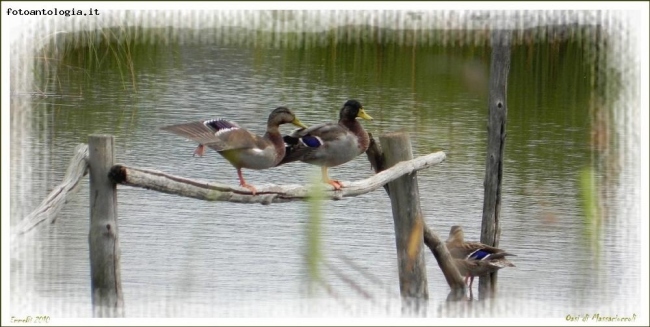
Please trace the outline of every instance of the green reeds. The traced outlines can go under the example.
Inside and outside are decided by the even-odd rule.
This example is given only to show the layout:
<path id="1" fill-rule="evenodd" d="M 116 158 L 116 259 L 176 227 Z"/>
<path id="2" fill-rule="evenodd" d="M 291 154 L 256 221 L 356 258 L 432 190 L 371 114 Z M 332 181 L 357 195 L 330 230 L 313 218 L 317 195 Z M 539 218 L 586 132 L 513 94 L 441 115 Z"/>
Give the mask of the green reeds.
<path id="1" fill-rule="evenodd" d="M 323 185 L 319 174 L 313 174 L 310 179 L 310 188 L 308 202 L 308 211 L 306 229 L 306 243 L 305 259 L 307 266 L 309 282 L 309 292 L 312 293 L 315 285 L 321 282 L 321 276 L 319 266 L 320 261 L 321 263 L 322 252 L 321 231 L 322 209 L 324 194 Z"/>

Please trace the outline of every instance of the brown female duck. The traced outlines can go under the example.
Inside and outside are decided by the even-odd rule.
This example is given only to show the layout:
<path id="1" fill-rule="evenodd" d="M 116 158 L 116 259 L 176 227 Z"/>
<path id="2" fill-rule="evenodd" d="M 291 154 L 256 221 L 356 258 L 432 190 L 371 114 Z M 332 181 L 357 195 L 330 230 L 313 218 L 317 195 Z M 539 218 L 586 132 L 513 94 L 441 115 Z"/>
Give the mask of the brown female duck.
<path id="1" fill-rule="evenodd" d="M 447 240 L 446 245 L 458 268 L 461 275 L 466 276 L 465 281 L 467 284 L 467 279 L 471 278 L 469 285 L 470 291 L 474 277 L 484 276 L 489 273 L 495 272 L 504 267 L 512 267 L 516 266 L 509 261 L 504 257 L 516 255 L 504 251 L 504 250 L 478 242 L 464 242 L 464 233 L 461 226 L 452 226 Z"/>
<path id="2" fill-rule="evenodd" d="M 285 107 L 277 107 L 268 117 L 266 133 L 262 136 L 256 135 L 241 127 L 236 123 L 222 119 L 199 121 L 174 125 L 161 128 L 162 129 L 195 141 L 200 144 L 193 154 L 203 155 L 205 146 L 215 150 L 232 164 L 236 168 L 241 186 L 248 189 L 255 195 L 256 191 L 255 187 L 246 183 L 242 174 L 242 168 L 253 169 L 257 170 L 270 168 L 275 166 L 285 157 L 285 145 L 279 130 L 280 125 L 289 123 L 302 128 L 306 127 L 297 119 L 292 111 Z"/>

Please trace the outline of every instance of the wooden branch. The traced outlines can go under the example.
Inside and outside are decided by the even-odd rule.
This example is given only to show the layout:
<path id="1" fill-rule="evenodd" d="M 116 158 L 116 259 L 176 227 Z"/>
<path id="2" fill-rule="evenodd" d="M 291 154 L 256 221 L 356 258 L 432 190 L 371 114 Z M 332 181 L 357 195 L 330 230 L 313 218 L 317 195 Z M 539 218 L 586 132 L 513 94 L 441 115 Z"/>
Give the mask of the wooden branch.
<path id="1" fill-rule="evenodd" d="M 211 201 L 224 201 L 240 203 L 257 203 L 266 204 L 305 200 L 309 197 L 309 186 L 297 185 L 256 185 L 257 193 L 254 197 L 250 190 L 237 186 L 194 180 L 168 174 L 155 170 L 136 168 L 118 164 L 112 167 L 109 176 L 115 183 L 125 185 L 144 188 L 170 194 Z M 325 199 L 339 200 L 345 197 L 352 197 L 371 192 L 387 183 L 407 174 L 424 169 L 441 162 L 446 158 L 445 153 L 441 151 L 402 162 L 382 172 L 362 180 L 351 182 L 342 182 L 343 189 L 335 191 L 331 185 L 323 184 Z"/>
<path id="2" fill-rule="evenodd" d="M 381 172 L 385 170 L 385 160 L 381 146 L 375 140 L 372 133 L 368 133 L 370 139 L 369 143 L 369 147 L 366 152 L 366 155 L 370 163 L 373 170 L 377 173 Z M 383 187 L 389 196 L 390 196 L 389 184 L 385 184 Z"/>
<path id="3" fill-rule="evenodd" d="M 439 238 L 437 234 L 428 228 L 425 223 L 423 232 L 424 244 L 429 248 L 436 259 L 439 266 L 451 290 L 450 294 L 448 296 L 448 300 L 460 300 L 464 298 L 466 292 L 465 287 L 466 285 L 451 256 L 444 242 Z"/>
<path id="4" fill-rule="evenodd" d="M 33 230 L 38 226 L 45 222 L 54 223 L 58 214 L 66 202 L 69 195 L 74 194 L 77 190 L 82 177 L 86 175 L 88 171 L 88 146 L 85 144 L 80 144 L 75 148 L 74 153 L 62 182 L 52 190 L 48 196 L 42 201 L 40 205 L 21 221 L 15 228 L 15 235 L 23 235 Z"/>

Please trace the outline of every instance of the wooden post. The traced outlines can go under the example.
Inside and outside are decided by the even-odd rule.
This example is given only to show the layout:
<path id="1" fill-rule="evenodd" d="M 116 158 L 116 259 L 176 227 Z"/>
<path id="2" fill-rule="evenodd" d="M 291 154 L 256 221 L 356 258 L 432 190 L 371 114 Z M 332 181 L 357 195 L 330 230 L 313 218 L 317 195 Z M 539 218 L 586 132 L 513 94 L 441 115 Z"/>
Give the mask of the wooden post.
<path id="1" fill-rule="evenodd" d="M 422 314 L 426 313 L 426 305 L 428 298 L 428 290 L 423 247 L 423 229 L 424 223 L 419 201 L 419 193 L 417 179 L 417 173 L 415 172 L 403 176 L 389 183 L 390 196 L 394 222 L 399 274 L 400 291 L 404 306 L 408 313 Z M 410 140 L 408 134 L 398 132 L 380 136 L 380 142 L 384 151 L 385 165 L 388 169 L 401 161 L 409 160 L 413 158 Z"/>
<path id="2" fill-rule="evenodd" d="M 423 218 L 423 242 L 430 250 L 436 259 L 439 266 L 451 289 L 446 300 L 455 301 L 460 300 L 465 298 L 466 290 L 466 285 L 456 266 L 453 264 L 453 260 L 444 242 L 438 236 L 438 235 L 429 228 Z M 370 145 L 366 152 L 367 157 L 374 171 L 378 173 L 385 170 L 385 157 L 380 145 L 374 139 L 371 133 L 369 133 L 370 141 Z M 390 197 L 390 191 L 387 183 L 383 186 Z"/>
<path id="3" fill-rule="evenodd" d="M 117 217 L 117 201 L 116 186 L 107 176 L 114 163 L 114 138 L 110 135 L 90 135 L 88 144 L 89 148 L 90 190 L 90 219 L 89 242 L 91 269 L 91 289 L 93 312 L 93 317 L 124 317 L 120 267 L 120 254 Z"/>
<path id="4" fill-rule="evenodd" d="M 491 43 L 492 49 L 489 90 L 488 143 L 487 147 L 486 170 L 484 184 L 484 204 L 482 217 L 481 242 L 485 244 L 497 247 L 499 243 L 500 230 L 499 217 L 501 202 L 501 191 L 503 168 L 503 157 L 505 144 L 507 109 L 506 103 L 507 87 L 507 80 L 510 64 L 510 44 L 511 32 L 507 30 L 493 30 L 491 36 Z M 480 278 L 479 287 L 479 299 L 484 299 L 493 296 L 497 281 L 497 274 L 496 272 Z"/>

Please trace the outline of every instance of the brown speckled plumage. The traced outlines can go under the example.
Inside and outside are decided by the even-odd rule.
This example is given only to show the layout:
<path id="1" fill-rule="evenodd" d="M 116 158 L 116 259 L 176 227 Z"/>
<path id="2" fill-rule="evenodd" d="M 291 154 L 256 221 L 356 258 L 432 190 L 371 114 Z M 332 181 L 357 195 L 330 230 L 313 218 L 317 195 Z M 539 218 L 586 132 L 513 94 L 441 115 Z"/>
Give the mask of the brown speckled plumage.
<path id="1" fill-rule="evenodd" d="M 258 136 L 241 127 L 237 124 L 223 119 L 198 121 L 163 127 L 162 129 L 195 141 L 200 144 L 194 154 L 203 155 L 204 147 L 208 147 L 216 151 L 229 161 L 237 170 L 241 186 L 249 189 L 255 195 L 256 189 L 245 182 L 241 170 L 242 168 L 255 169 L 266 169 L 276 166 L 285 155 L 285 145 L 279 130 L 280 125 L 290 123 L 302 128 L 306 128 L 287 107 L 278 107 L 270 113 L 267 123 L 267 130 L 264 136 Z"/>
<path id="2" fill-rule="evenodd" d="M 461 275 L 466 276 L 466 283 L 468 278 L 470 279 L 469 287 L 471 292 L 474 277 L 478 277 L 495 272 L 505 267 L 514 267 L 515 265 L 504 257 L 509 256 L 514 256 L 514 254 L 508 253 L 501 249 L 478 242 L 466 242 L 464 239 L 464 233 L 461 226 L 452 226 L 446 244 L 451 256 L 454 258 L 454 262 Z"/>

